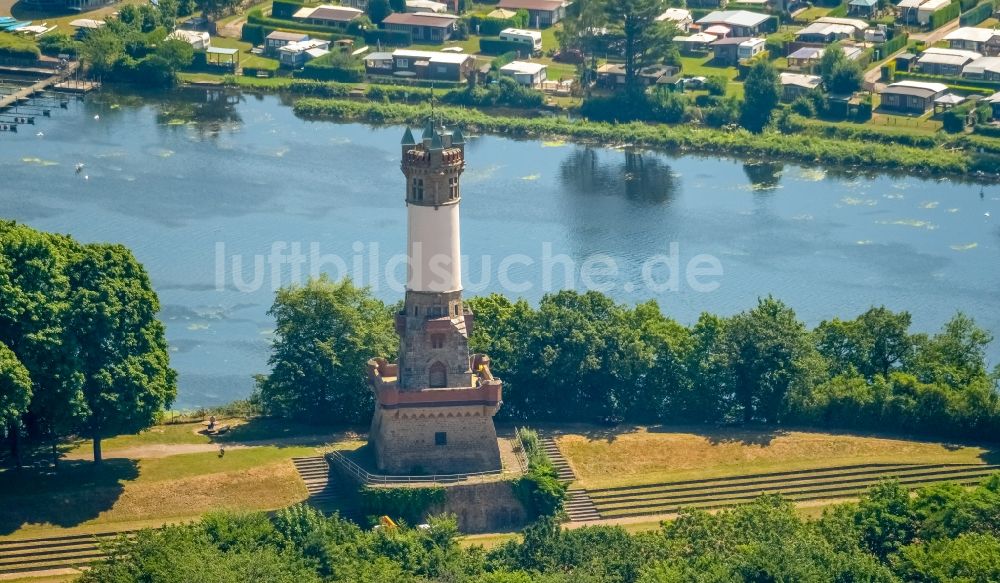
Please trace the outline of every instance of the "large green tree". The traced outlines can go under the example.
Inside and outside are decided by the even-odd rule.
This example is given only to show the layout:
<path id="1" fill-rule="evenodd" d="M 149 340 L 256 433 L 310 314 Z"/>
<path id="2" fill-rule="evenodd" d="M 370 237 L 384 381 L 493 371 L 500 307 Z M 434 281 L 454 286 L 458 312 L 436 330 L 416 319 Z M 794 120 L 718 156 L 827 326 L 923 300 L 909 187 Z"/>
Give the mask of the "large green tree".
<path id="1" fill-rule="evenodd" d="M 858 62 L 847 58 L 844 51 L 838 43 L 826 48 L 817 66 L 817 72 L 822 77 L 827 91 L 834 94 L 851 94 L 860 89 L 863 78 L 863 69 Z"/>
<path id="2" fill-rule="evenodd" d="M 163 325 L 157 318 L 159 302 L 146 272 L 129 250 L 119 245 L 91 244 L 83 247 L 68 268 L 72 291 L 67 319 L 67 349 L 72 356 L 83 395 L 85 408 L 79 424 L 80 432 L 93 440 L 94 462 L 101 463 L 101 441 L 106 437 L 147 428 L 155 422 L 163 409 L 172 403 L 176 395 L 176 374 L 170 367 Z"/>
<path id="3" fill-rule="evenodd" d="M 777 421 L 785 403 L 786 396 L 793 390 L 805 390 L 815 379 L 819 363 L 805 327 L 796 317 L 794 311 L 778 300 L 769 297 L 760 300 L 755 309 L 735 315 L 726 323 L 726 355 L 731 372 L 736 400 L 740 403 L 744 421 L 749 422 L 754 420 L 772 422 Z"/>
<path id="4" fill-rule="evenodd" d="M 767 59 L 757 59 L 751 67 L 744 82 L 744 99 L 740 114 L 740 122 L 743 127 L 753 132 L 761 132 L 770 121 L 774 109 L 778 106 L 780 98 L 780 89 L 777 70 Z"/>
<path id="5" fill-rule="evenodd" d="M 854 320 L 843 321 L 838 319 L 821 322 L 815 331 L 817 347 L 822 355 L 827 358 L 834 372 L 840 374 L 854 370 L 870 380 L 877 374 L 886 376 L 893 370 L 902 366 L 913 357 L 914 341 L 909 332 L 911 317 L 908 312 L 895 313 L 884 307 L 871 308 Z"/>
<path id="6" fill-rule="evenodd" d="M 370 415 L 374 403 L 366 378 L 366 361 L 377 356 L 391 357 L 398 350 L 398 339 L 392 327 L 392 309 L 373 297 L 368 288 L 359 288 L 349 280 L 334 283 L 324 276 L 301 285 L 279 289 L 270 313 L 276 320 L 275 342 L 269 362 L 272 367 L 272 374 L 258 378 L 259 400 L 269 413 L 311 421 L 358 423 Z"/>
<path id="7" fill-rule="evenodd" d="M 388 16 L 392 13 L 392 9 L 388 0 L 369 0 L 367 9 L 367 13 L 372 23 L 378 25 Z"/>
<path id="8" fill-rule="evenodd" d="M 610 0 L 605 2 L 605 8 L 609 31 L 621 37 L 625 63 L 626 89 L 633 93 L 642 90 L 638 74 L 640 70 L 661 60 L 670 46 L 674 30 L 673 25 L 655 20 L 666 9 L 667 3 L 663 0 Z"/>
<path id="9" fill-rule="evenodd" d="M 49 235 L 12 222 L 0 222 L 0 342 L 10 349 L 29 374 L 32 384 L 32 397 L 28 413 L 18 425 L 23 425 L 35 436 L 45 435 L 52 440 L 72 430 L 80 412 L 82 399 L 74 380 L 74 364 L 64 349 L 65 317 L 70 295 L 70 283 L 65 271 L 69 259 L 76 251 L 77 245 L 66 237 Z M 18 445 L 19 431 L 14 427 L 8 432 L 15 459 L 19 455 Z"/>

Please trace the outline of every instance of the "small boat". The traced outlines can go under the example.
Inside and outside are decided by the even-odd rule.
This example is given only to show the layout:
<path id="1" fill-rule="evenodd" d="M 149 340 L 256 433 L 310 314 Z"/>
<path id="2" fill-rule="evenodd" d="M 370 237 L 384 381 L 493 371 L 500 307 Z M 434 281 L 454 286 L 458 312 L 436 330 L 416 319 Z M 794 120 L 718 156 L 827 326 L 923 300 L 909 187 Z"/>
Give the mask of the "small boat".
<path id="1" fill-rule="evenodd" d="M 20 21 L 4 25 L 0 25 L 0 27 L 5 31 L 11 32 L 19 29 L 23 27 L 31 25 L 32 21 Z"/>

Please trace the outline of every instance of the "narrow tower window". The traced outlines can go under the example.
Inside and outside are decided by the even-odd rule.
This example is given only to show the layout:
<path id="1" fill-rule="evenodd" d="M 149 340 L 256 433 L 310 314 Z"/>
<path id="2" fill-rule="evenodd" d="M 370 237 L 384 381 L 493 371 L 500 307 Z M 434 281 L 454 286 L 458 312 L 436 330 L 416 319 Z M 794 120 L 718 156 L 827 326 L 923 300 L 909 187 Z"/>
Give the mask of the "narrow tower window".
<path id="1" fill-rule="evenodd" d="M 450 177 L 449 180 L 449 199 L 453 200 L 458 198 L 458 189 L 459 181 L 457 177 Z"/>
<path id="2" fill-rule="evenodd" d="M 429 371 L 429 386 L 432 388 L 443 388 L 447 386 L 447 374 L 445 365 L 439 361 L 432 364 Z"/>
<path id="3" fill-rule="evenodd" d="M 414 200 L 418 201 L 422 201 L 424 196 L 424 186 L 422 178 L 414 178 L 412 187 L 413 191 L 413 196 Z"/>
<path id="4" fill-rule="evenodd" d="M 444 347 L 444 334 L 432 334 L 431 338 L 432 349 L 440 349 Z"/>

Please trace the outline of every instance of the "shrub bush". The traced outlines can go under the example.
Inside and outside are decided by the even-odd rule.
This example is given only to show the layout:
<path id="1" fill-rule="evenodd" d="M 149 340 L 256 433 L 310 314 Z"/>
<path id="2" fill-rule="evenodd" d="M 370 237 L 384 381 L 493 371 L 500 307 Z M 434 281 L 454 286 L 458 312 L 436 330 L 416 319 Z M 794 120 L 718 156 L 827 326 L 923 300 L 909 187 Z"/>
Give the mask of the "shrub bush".
<path id="1" fill-rule="evenodd" d="M 960 7 L 961 11 L 968 11 L 979 4 L 983 0 L 959 0 Z"/>
<path id="2" fill-rule="evenodd" d="M 708 91 L 710 95 L 718 96 L 722 96 L 726 94 L 728 83 L 729 82 L 727 77 L 719 75 L 708 76 L 705 83 L 705 87 Z"/>
<path id="3" fill-rule="evenodd" d="M 356 83 L 364 80 L 364 68 L 362 62 L 343 53 L 333 52 L 307 62 L 301 71 L 297 72 L 296 76 L 309 79 L 332 81 L 347 83 Z"/>
<path id="4" fill-rule="evenodd" d="M 288 86 L 288 91 L 295 94 L 331 98 L 348 96 L 352 88 L 351 85 L 327 82 L 322 82 L 314 80 L 295 80 Z"/>
<path id="5" fill-rule="evenodd" d="M 528 470 L 526 474 L 512 483 L 512 487 L 516 496 L 525 508 L 531 520 L 546 516 L 553 516 L 561 512 L 567 489 L 567 485 L 558 480 L 556 470 L 541 445 L 537 432 L 523 427 L 517 432 L 528 459 Z"/>
<path id="6" fill-rule="evenodd" d="M 41 53 L 51 56 L 56 56 L 61 54 L 65 54 L 73 56 L 77 55 L 82 44 L 65 33 L 53 32 L 43 36 L 38 39 L 37 43 Z"/>
<path id="7" fill-rule="evenodd" d="M 800 96 L 791 103 L 791 110 L 798 115 L 805 117 L 816 117 L 816 108 L 812 100 L 805 96 Z"/>
<path id="8" fill-rule="evenodd" d="M 519 10 L 513 18 L 505 19 L 494 18 L 479 14 L 474 14 L 466 17 L 470 31 L 476 32 L 478 26 L 478 34 L 481 36 L 498 36 L 503 29 L 510 28 L 527 28 L 529 16 L 528 12 L 524 10 Z"/>
<path id="9" fill-rule="evenodd" d="M 241 40 L 256 45 L 263 44 L 267 34 L 263 25 L 246 22 L 243 25 L 241 31 Z"/>
<path id="10" fill-rule="evenodd" d="M 361 508 L 363 513 L 366 517 L 377 517 L 386 515 L 395 520 L 402 520 L 411 525 L 421 524 L 430 508 L 444 504 L 446 497 L 445 489 L 441 487 L 397 488 L 385 488 L 362 486 L 359 491 Z"/>

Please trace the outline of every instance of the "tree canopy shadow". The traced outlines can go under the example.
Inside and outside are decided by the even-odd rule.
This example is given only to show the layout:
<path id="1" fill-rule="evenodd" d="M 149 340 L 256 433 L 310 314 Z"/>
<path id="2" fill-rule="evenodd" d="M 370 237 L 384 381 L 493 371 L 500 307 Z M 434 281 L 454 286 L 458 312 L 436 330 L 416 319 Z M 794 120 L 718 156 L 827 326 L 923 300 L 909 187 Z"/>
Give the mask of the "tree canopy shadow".
<path id="1" fill-rule="evenodd" d="M 0 472 L 0 535 L 9 534 L 30 523 L 47 523 L 63 527 L 72 527 L 97 517 L 103 512 L 111 509 L 124 491 L 125 483 L 137 479 L 139 472 L 137 460 L 118 458 L 111 458 L 99 465 L 83 460 L 63 460 L 57 468 L 26 468 L 19 471 L 10 468 Z"/>
<path id="2" fill-rule="evenodd" d="M 705 438 L 712 445 L 735 443 L 746 446 L 769 446 L 775 438 L 788 434 L 787 429 L 778 427 L 762 425 L 655 425 L 647 428 L 650 433 L 688 433 Z"/>
<path id="3" fill-rule="evenodd" d="M 252 445 L 282 447 L 319 446 L 345 439 L 357 438 L 360 429 L 340 426 L 309 424 L 286 419 L 267 417 L 257 417 L 249 420 L 245 423 L 231 425 L 223 431 L 212 433 L 202 430 L 213 442 L 222 445 Z M 226 421 L 221 421 L 218 426 L 219 429 L 227 427 Z"/>

